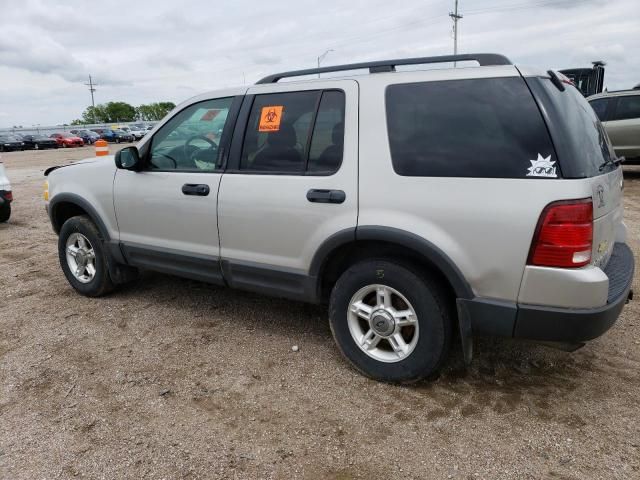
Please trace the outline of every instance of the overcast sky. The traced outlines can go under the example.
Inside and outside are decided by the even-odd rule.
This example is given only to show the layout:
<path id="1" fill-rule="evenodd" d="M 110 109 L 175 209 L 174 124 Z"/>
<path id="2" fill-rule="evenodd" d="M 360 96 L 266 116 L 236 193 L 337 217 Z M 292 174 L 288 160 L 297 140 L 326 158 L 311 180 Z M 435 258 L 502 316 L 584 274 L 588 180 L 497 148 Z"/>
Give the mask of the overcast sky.
<path id="1" fill-rule="evenodd" d="M 171 1 L 145 0 L 96 2 L 83 0 L 0 0 L 0 127 L 58 124 L 78 118 L 91 101 L 86 83 L 90 72 L 97 84 L 96 103 L 121 100 L 135 105 L 168 99 L 177 103 L 200 92 L 223 87 L 251 83 L 270 72 L 315 66 L 317 56 L 332 48 L 322 64 L 326 65 L 389 58 L 449 54 L 453 47 L 451 20 L 447 17 L 454 0 L 342 0 L 307 1 L 303 0 L 189 0 Z M 606 60 L 605 86 L 611 89 L 627 88 L 640 83 L 640 0 L 460 0 L 460 52 L 494 52 L 506 54 L 516 64 L 553 68 L 586 67 L 593 60 Z"/>

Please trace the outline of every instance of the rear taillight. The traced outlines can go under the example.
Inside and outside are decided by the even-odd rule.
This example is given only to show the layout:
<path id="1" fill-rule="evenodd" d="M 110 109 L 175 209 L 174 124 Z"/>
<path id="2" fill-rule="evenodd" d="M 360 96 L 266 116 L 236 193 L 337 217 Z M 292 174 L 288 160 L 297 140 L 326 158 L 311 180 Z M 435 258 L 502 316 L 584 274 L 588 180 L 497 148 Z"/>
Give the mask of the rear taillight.
<path id="1" fill-rule="evenodd" d="M 547 206 L 541 214 L 532 243 L 528 261 L 529 265 L 553 267 L 581 267 L 588 264 L 591 260 L 593 229 L 593 210 L 592 199 L 585 199 L 555 202 Z"/>
<path id="2" fill-rule="evenodd" d="M 5 192 L 4 196 L 6 201 L 10 201 L 9 202 L 13 201 L 13 199 L 12 192 L 10 191 L 6 192 Z"/>

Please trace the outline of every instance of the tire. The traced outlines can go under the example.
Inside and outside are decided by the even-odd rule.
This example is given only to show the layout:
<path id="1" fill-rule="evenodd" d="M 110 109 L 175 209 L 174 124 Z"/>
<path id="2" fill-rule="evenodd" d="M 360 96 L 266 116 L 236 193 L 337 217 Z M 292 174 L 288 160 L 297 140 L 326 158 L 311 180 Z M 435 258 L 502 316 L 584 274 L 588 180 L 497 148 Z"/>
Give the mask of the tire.
<path id="1" fill-rule="evenodd" d="M 4 223 L 8 221 L 11 215 L 11 204 L 7 202 L 1 207 L 0 208 L 0 223 Z"/>
<path id="2" fill-rule="evenodd" d="M 36 143 L 34 146 L 35 151 L 36 150 L 39 150 L 39 145 Z"/>
<path id="3" fill-rule="evenodd" d="M 450 347 L 452 327 L 451 313 L 446 301 L 446 294 L 430 276 L 419 272 L 406 265 L 382 259 L 363 261 L 353 265 L 338 279 L 331 293 L 329 312 L 331 330 L 340 351 L 358 371 L 375 380 L 396 383 L 410 383 L 432 376 L 438 372 L 447 356 Z M 364 295 L 362 302 L 368 309 L 370 304 L 383 305 L 378 299 L 379 288 L 390 294 L 391 301 L 384 309 L 372 308 L 379 315 L 368 315 L 370 321 L 358 317 L 351 308 L 352 300 Z M 356 337 L 362 339 L 366 336 L 365 331 L 374 332 L 377 343 L 369 348 L 367 353 L 356 341 Z M 412 309 L 415 315 L 405 315 L 403 322 L 412 319 L 412 323 L 400 328 L 391 312 L 408 312 Z M 373 330 L 381 325 L 386 325 L 385 338 Z M 396 338 L 399 333 L 403 338 L 405 350 Z M 377 319 L 376 327 L 371 323 Z"/>
<path id="4" fill-rule="evenodd" d="M 78 293 L 90 297 L 97 297 L 105 295 L 113 290 L 114 286 L 109 275 L 107 255 L 103 245 L 103 239 L 94 223 L 86 216 L 76 216 L 67 220 L 63 225 L 60 231 L 58 245 L 59 261 L 65 276 L 70 284 Z M 93 264 L 94 274 L 90 276 L 90 270 L 86 267 L 82 280 L 72 272 L 68 255 L 68 243 L 79 235 L 85 238 L 93 252 L 93 260 L 88 262 Z M 89 249 L 81 248 L 82 253 Z M 83 260 L 77 260 L 79 266 Z M 74 247 L 80 244 L 74 242 Z"/>

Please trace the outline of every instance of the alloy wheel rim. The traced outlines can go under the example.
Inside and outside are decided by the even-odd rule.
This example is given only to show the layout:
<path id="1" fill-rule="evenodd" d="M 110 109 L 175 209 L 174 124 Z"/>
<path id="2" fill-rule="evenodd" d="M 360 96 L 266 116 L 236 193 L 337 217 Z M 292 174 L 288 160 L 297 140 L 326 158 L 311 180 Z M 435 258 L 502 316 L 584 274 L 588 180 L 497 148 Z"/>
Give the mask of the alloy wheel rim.
<path id="1" fill-rule="evenodd" d="M 394 363 L 404 360 L 415 350 L 419 336 L 419 327 L 416 312 L 407 298 L 394 288 L 379 284 L 372 284 L 362 288 L 355 293 L 349 303 L 347 318 L 349 330 L 354 341 L 364 353 L 375 360 L 387 363 Z"/>
<path id="2" fill-rule="evenodd" d="M 96 261 L 95 252 L 89 240 L 80 233 L 76 232 L 71 234 L 67 240 L 65 249 L 66 253 L 66 260 L 70 271 L 75 278 L 82 283 L 88 283 L 92 281 L 96 273 Z"/>

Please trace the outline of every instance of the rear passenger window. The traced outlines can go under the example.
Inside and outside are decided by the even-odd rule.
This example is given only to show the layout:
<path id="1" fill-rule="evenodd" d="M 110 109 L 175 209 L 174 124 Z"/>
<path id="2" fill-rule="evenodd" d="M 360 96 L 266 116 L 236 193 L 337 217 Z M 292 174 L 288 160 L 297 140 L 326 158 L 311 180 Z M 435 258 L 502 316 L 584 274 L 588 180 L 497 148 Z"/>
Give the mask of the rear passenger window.
<path id="1" fill-rule="evenodd" d="M 240 164 L 240 169 L 246 171 L 292 174 L 304 174 L 308 172 L 315 174 L 329 174 L 335 172 L 341 164 L 343 151 L 345 101 L 343 91 L 307 91 L 260 95 L 256 96 L 250 114 L 244 140 Z"/>
<path id="2" fill-rule="evenodd" d="M 598 99 L 590 102 L 590 104 L 593 109 L 600 120 L 601 121 L 606 121 L 606 114 L 609 103 L 609 99 L 603 99 Z"/>
<path id="3" fill-rule="evenodd" d="M 551 156 L 551 161 L 555 161 L 555 154 L 547 129 L 536 104 L 523 79 L 516 77 L 429 82 L 391 85 L 386 90 L 387 125 L 393 168 L 399 175 L 410 176 L 526 178 L 533 161 Z"/>
<path id="4" fill-rule="evenodd" d="M 615 111 L 615 113 L 612 120 L 622 120 L 629 119 L 640 118 L 640 95 L 635 96 L 624 96 L 618 97 L 617 105 Z"/>

